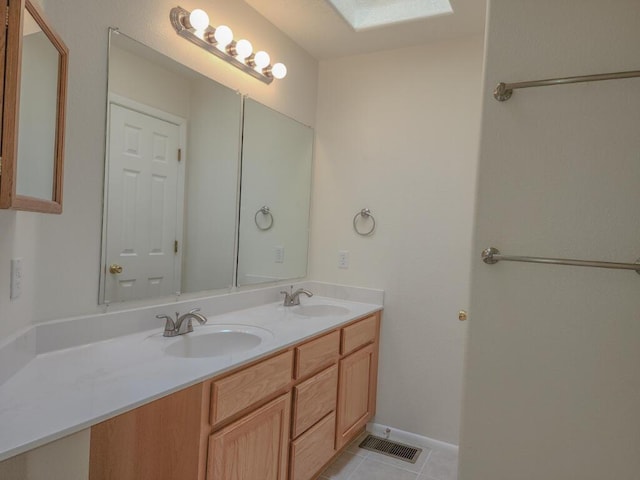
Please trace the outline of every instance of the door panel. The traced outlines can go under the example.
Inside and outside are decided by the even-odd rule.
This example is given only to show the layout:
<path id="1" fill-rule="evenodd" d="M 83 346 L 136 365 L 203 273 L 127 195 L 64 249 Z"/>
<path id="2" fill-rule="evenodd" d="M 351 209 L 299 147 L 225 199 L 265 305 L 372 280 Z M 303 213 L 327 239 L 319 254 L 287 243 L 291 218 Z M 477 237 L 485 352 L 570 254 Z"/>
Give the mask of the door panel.
<path id="1" fill-rule="evenodd" d="M 339 373 L 336 449 L 339 449 L 355 436 L 373 415 L 375 407 L 375 389 L 376 385 L 375 378 L 377 374 L 374 345 L 370 345 L 340 360 Z"/>
<path id="2" fill-rule="evenodd" d="M 174 253 L 174 243 L 178 238 L 178 151 L 180 139 L 180 127 L 172 123 L 119 106 L 112 103 L 110 107 L 109 164 L 109 188 L 107 230 L 107 255 L 105 291 L 105 298 L 110 301 L 123 301 L 171 294 L 179 290 L 179 256 Z M 113 264 L 122 266 L 122 273 L 110 273 L 108 267 Z"/>
<path id="3" fill-rule="evenodd" d="M 289 423 L 290 415 L 290 393 L 287 393 L 211 436 L 209 442 L 209 450 L 207 480 L 287 480 Z"/>

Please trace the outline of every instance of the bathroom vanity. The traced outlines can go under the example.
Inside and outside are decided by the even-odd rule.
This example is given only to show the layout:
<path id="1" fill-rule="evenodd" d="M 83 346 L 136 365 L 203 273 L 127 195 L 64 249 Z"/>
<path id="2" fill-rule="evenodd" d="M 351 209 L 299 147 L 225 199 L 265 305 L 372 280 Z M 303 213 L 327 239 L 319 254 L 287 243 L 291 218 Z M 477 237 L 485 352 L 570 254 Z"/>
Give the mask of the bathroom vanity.
<path id="1" fill-rule="evenodd" d="M 85 454 L 57 449 L 56 462 L 85 465 L 90 474 L 79 479 L 135 479 L 313 479 L 362 430 L 375 411 L 379 334 L 383 297 L 382 291 L 307 282 L 299 285 L 316 293 L 299 306 L 283 307 L 279 286 L 162 305 L 69 319 L 34 326 L 0 347 L 0 460 L 14 459 L 41 446 L 51 446 L 82 432 Z M 163 337 L 163 323 L 156 315 L 178 311 L 185 312 L 199 306 L 209 319 L 205 326 L 195 325 L 193 332 L 173 337 Z M 15 369 L 6 370 L 13 361 Z"/>
<path id="2" fill-rule="evenodd" d="M 271 355 L 184 389 L 91 427 L 90 480 L 122 480 L 146 478 L 227 480 L 244 479 L 283 480 L 308 480 L 316 477 L 344 446 L 363 430 L 375 411 L 380 312 L 370 315 L 275 352 Z"/>

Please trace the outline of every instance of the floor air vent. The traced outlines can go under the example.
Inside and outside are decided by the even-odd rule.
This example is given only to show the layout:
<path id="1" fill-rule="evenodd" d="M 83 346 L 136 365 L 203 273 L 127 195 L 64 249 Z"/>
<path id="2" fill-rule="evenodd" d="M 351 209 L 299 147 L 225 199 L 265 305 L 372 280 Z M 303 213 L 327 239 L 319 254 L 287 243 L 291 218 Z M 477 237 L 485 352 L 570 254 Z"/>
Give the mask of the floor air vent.
<path id="1" fill-rule="evenodd" d="M 415 463 L 422 449 L 391 441 L 373 435 L 369 435 L 360 443 L 359 447 L 368 450 L 383 454 L 392 457 L 411 463 Z"/>

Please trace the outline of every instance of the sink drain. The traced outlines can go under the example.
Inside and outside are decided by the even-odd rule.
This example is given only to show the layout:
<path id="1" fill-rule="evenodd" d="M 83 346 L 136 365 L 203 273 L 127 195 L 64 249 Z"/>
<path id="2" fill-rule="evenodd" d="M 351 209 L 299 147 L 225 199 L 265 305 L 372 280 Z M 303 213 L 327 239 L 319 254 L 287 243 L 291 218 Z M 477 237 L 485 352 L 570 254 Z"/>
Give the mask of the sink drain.
<path id="1" fill-rule="evenodd" d="M 367 450 L 376 452 L 411 463 L 415 463 L 422 449 L 396 442 L 372 435 L 368 435 L 360 444 L 359 447 Z"/>

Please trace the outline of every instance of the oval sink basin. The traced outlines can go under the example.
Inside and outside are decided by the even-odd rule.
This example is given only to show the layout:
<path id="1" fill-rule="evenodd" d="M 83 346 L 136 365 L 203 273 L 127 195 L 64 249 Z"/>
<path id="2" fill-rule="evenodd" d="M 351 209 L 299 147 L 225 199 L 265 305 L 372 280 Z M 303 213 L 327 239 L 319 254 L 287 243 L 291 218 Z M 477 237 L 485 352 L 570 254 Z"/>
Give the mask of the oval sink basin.
<path id="1" fill-rule="evenodd" d="M 342 306 L 332 305 L 302 305 L 294 307 L 294 313 L 304 316 L 317 317 L 325 316 L 342 315 L 348 314 L 351 311 L 347 308 Z"/>
<path id="2" fill-rule="evenodd" d="M 238 325 L 214 325 L 210 326 L 197 327 L 194 332 L 182 335 L 165 348 L 165 353 L 172 356 L 191 358 L 199 358 L 223 356 L 247 351 L 256 348 L 264 342 L 273 338 L 273 334 L 268 330 L 257 327 Z"/>

